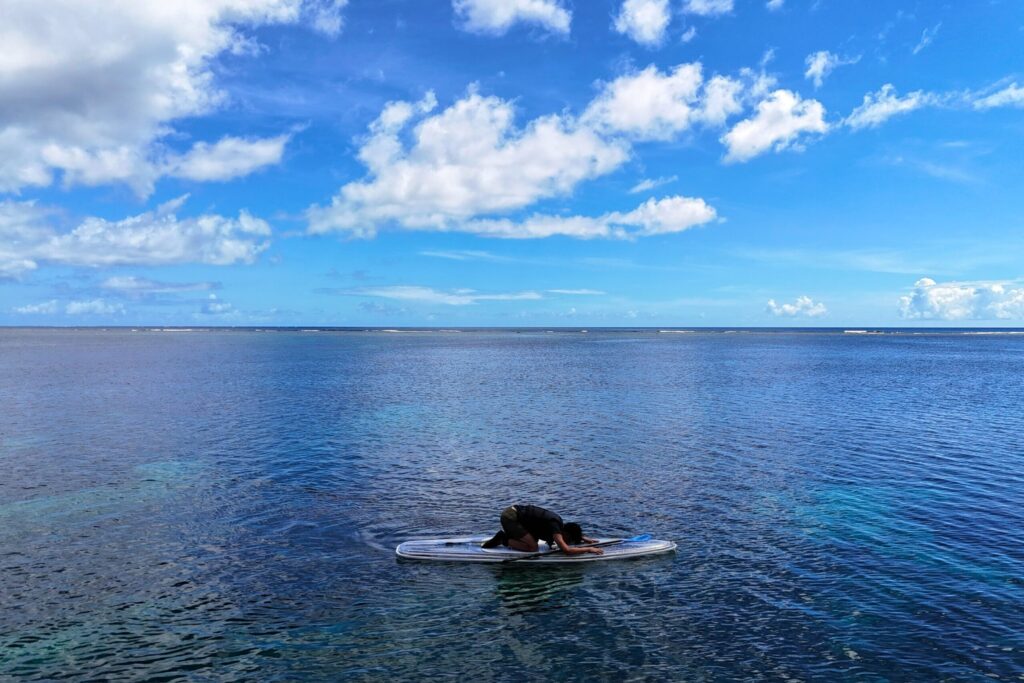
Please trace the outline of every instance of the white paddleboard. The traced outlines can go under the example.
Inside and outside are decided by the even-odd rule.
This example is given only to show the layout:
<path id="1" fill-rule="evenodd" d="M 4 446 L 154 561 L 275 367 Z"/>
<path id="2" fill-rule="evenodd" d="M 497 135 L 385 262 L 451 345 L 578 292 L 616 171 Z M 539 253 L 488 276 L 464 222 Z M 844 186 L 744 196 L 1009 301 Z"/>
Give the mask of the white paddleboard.
<path id="1" fill-rule="evenodd" d="M 669 552 L 676 548 L 676 544 L 670 541 L 660 540 L 625 541 L 602 547 L 603 555 L 590 554 L 568 555 L 561 552 L 533 557 L 525 557 L 533 554 L 509 549 L 501 546 L 491 549 L 482 548 L 481 544 L 491 536 L 468 537 L 409 541 L 401 544 L 396 549 L 397 556 L 406 559 L 463 562 L 483 562 L 498 563 L 515 558 L 525 558 L 509 564 L 558 564 L 618 560 Z M 544 542 L 540 542 L 538 552 L 545 552 L 552 549 Z M 617 539 L 597 539 L 602 543 Z"/>

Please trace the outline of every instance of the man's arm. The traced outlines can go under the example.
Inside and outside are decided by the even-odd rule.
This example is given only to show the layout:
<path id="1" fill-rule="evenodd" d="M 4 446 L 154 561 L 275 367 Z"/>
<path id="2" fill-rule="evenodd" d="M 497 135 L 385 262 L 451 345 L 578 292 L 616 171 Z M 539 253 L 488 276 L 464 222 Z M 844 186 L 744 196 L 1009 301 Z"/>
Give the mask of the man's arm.
<path id="1" fill-rule="evenodd" d="M 591 553 L 599 555 L 603 553 L 602 549 L 589 547 L 574 547 L 567 544 L 560 533 L 553 534 L 553 539 L 560 549 L 565 553 L 569 555 L 574 555 Z"/>

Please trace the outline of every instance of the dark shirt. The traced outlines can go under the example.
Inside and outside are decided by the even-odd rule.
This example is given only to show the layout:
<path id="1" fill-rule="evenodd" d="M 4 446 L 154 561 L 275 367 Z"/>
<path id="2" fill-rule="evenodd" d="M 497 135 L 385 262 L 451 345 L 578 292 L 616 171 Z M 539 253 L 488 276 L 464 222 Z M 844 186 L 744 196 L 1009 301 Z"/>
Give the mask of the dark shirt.
<path id="1" fill-rule="evenodd" d="M 552 545 L 553 541 L 553 534 L 563 534 L 563 521 L 559 515 L 542 507 L 530 505 L 515 505 L 517 520 L 535 539 L 543 540 Z"/>

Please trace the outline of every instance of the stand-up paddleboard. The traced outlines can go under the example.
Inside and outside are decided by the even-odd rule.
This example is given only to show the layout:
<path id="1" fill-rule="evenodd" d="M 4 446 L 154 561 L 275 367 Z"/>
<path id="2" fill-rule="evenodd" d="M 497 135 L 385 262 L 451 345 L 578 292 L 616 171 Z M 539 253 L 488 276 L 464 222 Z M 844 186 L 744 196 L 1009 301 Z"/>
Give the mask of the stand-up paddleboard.
<path id="1" fill-rule="evenodd" d="M 542 541 L 536 553 L 527 553 L 510 549 L 506 547 L 484 548 L 480 545 L 491 536 L 474 536 L 470 537 L 410 541 L 400 544 L 396 549 L 396 556 L 406 559 L 438 561 L 507 563 L 511 565 L 534 564 L 556 564 L 619 560 L 669 552 L 676 548 L 676 544 L 670 541 L 651 539 L 647 536 L 628 539 L 600 539 L 596 545 L 604 551 L 602 555 L 590 554 L 568 555 Z"/>

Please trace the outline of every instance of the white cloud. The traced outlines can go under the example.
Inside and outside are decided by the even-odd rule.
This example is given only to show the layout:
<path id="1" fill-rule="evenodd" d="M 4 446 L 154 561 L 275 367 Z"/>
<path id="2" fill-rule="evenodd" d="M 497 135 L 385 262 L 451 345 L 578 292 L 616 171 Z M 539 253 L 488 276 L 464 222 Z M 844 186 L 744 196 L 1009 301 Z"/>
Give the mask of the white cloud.
<path id="1" fill-rule="evenodd" d="M 206 315 L 227 315 L 235 312 L 232 304 L 219 300 L 215 294 L 210 294 L 207 302 L 205 302 L 200 312 Z"/>
<path id="2" fill-rule="evenodd" d="M 624 214 L 612 213 L 608 219 L 612 225 L 638 228 L 640 234 L 649 235 L 680 232 L 716 219 L 716 211 L 702 199 L 679 196 L 673 196 L 657 200 L 651 198 L 629 213 Z"/>
<path id="3" fill-rule="evenodd" d="M 619 13 L 614 22 L 614 27 L 616 31 L 628 36 L 638 43 L 648 46 L 656 46 L 662 43 L 671 18 L 668 0 L 624 0 Z"/>
<path id="4" fill-rule="evenodd" d="M 436 97 L 430 92 L 419 102 L 388 102 L 361 141 L 358 156 L 369 171 L 363 179 L 344 184 L 327 205 L 312 205 L 306 212 L 310 234 L 341 232 L 357 238 L 371 238 L 384 226 L 412 230 L 457 231 L 495 237 L 536 238 L 558 235 L 582 238 L 605 237 L 629 238 L 684 230 L 715 218 L 715 211 L 700 199 L 669 197 L 624 214 L 615 212 L 599 216 L 535 214 L 525 217 L 505 217 L 545 199 L 568 195 L 582 182 L 613 172 L 629 158 L 633 141 L 670 139 L 693 126 L 722 126 L 750 97 L 759 96 L 772 80 L 763 73 L 742 70 L 743 81 L 719 75 L 704 81 L 699 63 L 679 65 L 664 73 L 653 65 L 607 82 L 578 119 L 567 112 L 539 117 L 520 127 L 516 126 L 512 102 L 480 94 L 475 87 L 449 107 L 438 112 Z M 774 139 L 777 148 L 795 145 L 794 133 Z M 651 181 L 633 188 L 637 192 L 657 186 Z M 799 115 L 812 105 L 804 103 L 793 114 Z"/>
<path id="5" fill-rule="evenodd" d="M 270 229 L 267 223 L 242 211 L 237 219 L 214 215 L 203 215 L 192 218 L 178 219 L 175 214 L 187 197 L 163 204 L 158 209 L 118 221 L 90 217 L 68 232 L 59 232 L 50 223 L 50 212 L 30 202 L 0 201 L 0 271 L 15 277 L 37 267 L 39 262 L 92 267 L 128 264 L 159 265 L 182 263 L 201 263 L 219 265 L 253 261 L 269 244 Z"/>
<path id="6" fill-rule="evenodd" d="M 520 22 L 538 24 L 555 33 L 569 34 L 572 14 L 557 0 L 452 0 L 452 5 L 461 22 L 461 28 L 471 32 L 498 35 L 504 34 L 515 24 Z"/>
<path id="7" fill-rule="evenodd" d="M 385 287 L 365 288 L 350 290 L 347 293 L 356 295 L 378 297 L 403 301 L 460 306 L 474 304 L 480 301 L 514 301 L 537 300 L 544 298 L 538 293 L 531 291 L 512 293 L 482 294 L 470 289 L 459 289 L 448 291 L 440 291 L 429 287 L 417 286 L 387 286 Z"/>
<path id="8" fill-rule="evenodd" d="M 156 165 L 148 158 L 142 146 L 128 145 L 92 150 L 81 147 L 47 143 L 40 148 L 41 161 L 49 168 L 58 169 L 62 172 L 63 186 L 68 187 L 75 185 L 93 186 L 110 183 L 125 183 L 141 197 L 148 196 L 153 190 L 154 183 L 160 174 Z"/>
<path id="9" fill-rule="evenodd" d="M 213 145 L 201 142 L 196 144 L 187 154 L 171 163 L 169 174 L 195 181 L 224 181 L 247 175 L 261 168 L 279 163 L 291 135 L 282 135 L 276 137 L 250 139 L 226 136 Z"/>
<path id="10" fill-rule="evenodd" d="M 421 255 L 449 260 L 464 261 L 487 261 L 504 262 L 513 261 L 514 259 L 494 254 L 490 252 L 479 250 L 426 250 L 420 252 Z"/>
<path id="11" fill-rule="evenodd" d="M 1012 106 L 1020 108 L 1024 108 L 1024 87 L 1020 87 L 1015 81 L 1001 90 L 988 95 L 976 98 L 972 104 L 975 109 L 983 110 L 997 107 L 1008 106 Z"/>
<path id="12" fill-rule="evenodd" d="M 57 299 L 53 299 L 44 302 L 17 307 L 13 310 L 17 313 L 31 315 L 51 315 L 57 313 L 59 306 Z"/>
<path id="13" fill-rule="evenodd" d="M 68 302 L 65 308 L 65 312 L 69 315 L 90 315 L 107 316 L 117 314 L 123 314 L 125 310 L 122 304 L 101 299 L 91 299 L 93 300 L 74 301 Z"/>
<path id="14" fill-rule="evenodd" d="M 936 103 L 938 99 L 934 95 L 920 91 L 915 91 L 901 98 L 897 94 L 895 88 L 892 84 L 885 84 L 878 92 L 864 95 L 862 104 L 853 111 L 843 122 L 855 130 L 871 127 L 877 127 L 894 116 L 907 113 L 924 106 Z"/>
<path id="15" fill-rule="evenodd" d="M 769 150 L 779 151 L 789 148 L 800 149 L 802 136 L 809 134 L 825 134 L 829 128 L 824 119 L 825 109 L 821 103 L 815 100 L 802 100 L 799 95 L 787 90 L 776 90 L 758 104 L 756 115 L 737 124 L 721 138 L 728 150 L 725 160 L 729 162 L 746 161 Z"/>
<path id="16" fill-rule="evenodd" d="M 809 296 L 800 296 L 792 303 L 777 304 L 773 298 L 769 300 L 767 306 L 767 311 L 778 317 L 795 317 L 799 316 L 812 317 L 820 317 L 827 314 L 827 308 L 822 302 L 814 302 Z"/>
<path id="17" fill-rule="evenodd" d="M 658 200 L 651 198 L 632 211 L 626 213 L 612 212 L 597 217 L 579 216 L 558 216 L 535 214 L 519 221 L 504 219 L 483 219 L 468 222 L 463 228 L 467 231 L 486 236 L 515 239 L 540 238 L 562 235 L 583 239 L 600 238 L 628 239 L 639 236 L 648 236 L 681 232 L 696 226 L 710 222 L 717 217 L 716 211 L 702 199 L 674 196 Z"/>
<path id="18" fill-rule="evenodd" d="M 904 166 L 915 170 L 937 179 L 964 184 L 976 184 L 980 181 L 977 175 L 959 166 L 950 164 L 934 162 L 913 157 L 905 157 L 900 155 L 885 157 L 883 161 L 894 166 Z"/>
<path id="19" fill-rule="evenodd" d="M 977 320 L 1024 320 L 1024 288 L 1012 288 L 1001 282 L 959 282 L 939 283 L 929 278 L 922 278 L 915 283 L 911 294 L 900 298 L 899 304 L 901 316 L 908 319 Z"/>
<path id="20" fill-rule="evenodd" d="M 715 16 L 727 13 L 733 11 L 733 0 L 686 0 L 683 7 L 683 11 L 687 13 L 703 16 Z"/>
<path id="21" fill-rule="evenodd" d="M 805 61 L 807 68 L 805 72 L 805 78 L 813 80 L 815 87 L 817 88 L 821 87 L 826 77 L 833 71 L 840 66 L 855 64 L 860 60 L 860 56 L 849 58 L 840 57 L 828 51 L 818 51 L 807 56 Z"/>
<path id="22" fill-rule="evenodd" d="M 216 86 L 211 64 L 219 54 L 252 51 L 253 39 L 241 33 L 243 28 L 308 20 L 329 34 L 340 28 L 339 13 L 345 2 L 334 0 L 176 0 L 172 2 L 53 0 L 46 2 L 5 2 L 0 27 L 0 142 L 0 191 L 15 192 L 28 186 L 49 186 L 60 172 L 66 184 L 126 183 L 142 195 L 149 193 L 160 172 L 164 150 L 160 141 L 171 132 L 174 120 L 205 114 L 225 101 L 225 95 Z"/>
<path id="23" fill-rule="evenodd" d="M 311 25 L 315 30 L 332 37 L 337 36 L 343 28 L 343 11 L 347 5 L 349 0 L 322 0 L 318 2 L 306 2 L 305 12 L 309 17 Z"/>
<path id="24" fill-rule="evenodd" d="M 665 74 L 652 64 L 641 71 L 624 75 L 605 85 L 601 93 L 589 106 L 583 120 L 611 132 L 626 134 L 638 139 L 655 140 L 669 139 L 676 133 L 689 127 L 697 114 L 696 108 L 700 87 L 703 81 L 700 63 L 678 65 Z"/>
<path id="25" fill-rule="evenodd" d="M 924 29 L 920 40 L 917 45 L 913 48 L 912 53 L 916 55 L 932 43 L 943 23 L 940 22 L 933 27 Z"/>
<path id="26" fill-rule="evenodd" d="M 0 280 L 7 279 L 17 279 L 25 273 L 37 268 L 37 264 L 31 260 L 25 259 L 19 259 L 15 257 L 8 257 L 0 247 Z"/>
<path id="27" fill-rule="evenodd" d="M 204 291 L 217 288 L 218 284 L 211 282 L 173 283 L 161 282 L 134 276 L 112 276 L 103 281 L 100 286 L 105 289 L 113 290 L 123 295 L 134 297 L 152 294 L 157 294 L 198 291 Z"/>
<path id="28" fill-rule="evenodd" d="M 574 296 L 592 296 L 605 295 L 604 291 L 589 289 L 549 289 L 548 292 L 554 294 Z"/>
<path id="29" fill-rule="evenodd" d="M 728 117 L 742 111 L 741 97 L 743 86 L 739 81 L 725 76 L 715 76 L 707 82 L 704 88 L 701 118 L 708 125 L 718 127 L 725 125 Z"/>
<path id="30" fill-rule="evenodd" d="M 625 235 L 615 233 L 614 229 L 603 217 L 573 216 L 566 217 L 541 214 L 534 214 L 521 220 L 503 219 L 478 219 L 466 222 L 463 226 L 464 231 L 483 236 L 513 239 L 532 239 L 556 236 L 566 236 L 581 239 L 606 238 Z"/>
<path id="31" fill-rule="evenodd" d="M 690 26 L 680 37 L 680 41 L 685 44 L 690 42 L 696 37 L 697 33 L 696 27 Z"/>
<path id="32" fill-rule="evenodd" d="M 784 4 L 784 0 L 768 0 L 766 4 L 767 9 L 771 11 L 776 11 L 782 9 Z"/>
<path id="33" fill-rule="evenodd" d="M 739 100 L 742 84 L 728 77 L 716 76 L 705 84 L 700 63 L 679 64 L 666 73 L 651 65 L 640 71 L 626 74 L 604 85 L 600 94 L 591 102 L 582 118 L 584 122 L 610 134 L 622 134 L 637 140 L 667 140 L 698 123 L 721 125 L 729 115 L 742 110 Z"/>
<path id="34" fill-rule="evenodd" d="M 466 219 L 479 214 L 515 210 L 547 197 L 568 194 L 579 182 L 608 173 L 628 159 L 628 146 L 622 141 L 608 140 L 564 115 L 538 117 L 521 130 L 514 127 L 515 110 L 510 102 L 472 92 L 439 114 L 424 116 L 436 105 L 432 93 L 416 106 L 403 102 L 389 103 L 372 127 L 358 155 L 370 170 L 367 179 L 345 184 L 327 207 L 314 206 L 308 212 L 311 232 L 346 231 L 354 236 L 369 237 L 383 224 L 394 223 L 409 229 L 455 230 Z M 423 118 L 413 127 L 408 146 L 399 135 L 417 115 Z"/>
<path id="35" fill-rule="evenodd" d="M 654 179 L 643 179 L 631 188 L 628 193 L 635 194 L 643 192 L 674 182 L 678 179 L 678 176 L 675 175 L 667 177 L 661 177 Z"/>

